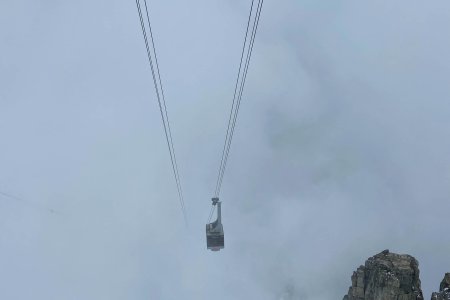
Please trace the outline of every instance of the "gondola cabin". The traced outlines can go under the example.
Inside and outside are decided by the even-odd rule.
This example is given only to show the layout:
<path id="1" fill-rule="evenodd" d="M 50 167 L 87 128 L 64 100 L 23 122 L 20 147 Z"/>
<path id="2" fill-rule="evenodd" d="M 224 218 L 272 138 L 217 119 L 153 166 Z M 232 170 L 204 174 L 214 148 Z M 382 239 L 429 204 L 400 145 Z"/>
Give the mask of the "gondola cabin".
<path id="1" fill-rule="evenodd" d="M 221 203 L 218 198 L 212 198 L 213 205 L 217 205 L 217 219 L 213 222 L 206 225 L 206 233 L 207 245 L 207 249 L 214 251 L 218 251 L 224 248 L 224 235 L 223 226 L 221 222 Z"/>

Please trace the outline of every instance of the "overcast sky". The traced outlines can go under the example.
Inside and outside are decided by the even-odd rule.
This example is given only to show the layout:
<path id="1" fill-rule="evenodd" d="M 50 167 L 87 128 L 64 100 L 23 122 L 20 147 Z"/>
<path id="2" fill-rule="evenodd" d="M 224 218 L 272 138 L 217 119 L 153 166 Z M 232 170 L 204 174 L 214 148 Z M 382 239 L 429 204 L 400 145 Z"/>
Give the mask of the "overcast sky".
<path id="1" fill-rule="evenodd" d="M 411 254 L 419 260 L 425 299 L 437 288 L 445 272 L 450 272 L 449 210 L 450 206 L 450 29 L 450 2 L 446 0 L 342 1 L 289 0 L 265 2 L 221 195 L 226 249 L 215 254 L 206 250 L 204 231 L 215 186 L 250 0 L 192 0 L 148 1 L 190 226 L 184 226 L 134 1 L 101 0 L 91 1 L 24 0 L 0 2 L 0 190 L 21 199 L 13 199 L 0 195 L 0 298 L 11 300 L 221 299 L 316 300 L 341 299 L 348 289 L 351 274 L 367 258 L 387 248 L 394 252 Z"/>

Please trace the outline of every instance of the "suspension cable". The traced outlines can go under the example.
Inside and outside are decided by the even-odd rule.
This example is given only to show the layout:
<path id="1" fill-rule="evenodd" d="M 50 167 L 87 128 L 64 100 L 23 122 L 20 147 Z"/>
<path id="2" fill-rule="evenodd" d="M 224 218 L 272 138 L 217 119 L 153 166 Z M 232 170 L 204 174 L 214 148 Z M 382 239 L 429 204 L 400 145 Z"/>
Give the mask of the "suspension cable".
<path id="1" fill-rule="evenodd" d="M 235 128 L 243 92 L 247 76 L 252 52 L 255 38 L 259 22 L 259 19 L 263 2 L 263 0 L 259 1 L 256 16 L 253 25 L 251 38 L 247 55 L 243 74 L 242 78 L 238 97 L 236 107 L 236 112 L 233 118 L 233 123 L 231 127 L 231 138 L 234 134 Z M 228 158 L 231 145 L 231 139 L 229 139 L 228 142 L 226 154 L 224 161 L 224 165 L 223 167 L 219 185 L 218 190 L 219 194 L 222 184 L 223 178 Z"/>
<path id="2" fill-rule="evenodd" d="M 155 58 L 156 70 L 158 78 L 156 77 L 154 64 L 150 48 L 145 24 L 141 7 L 140 0 L 136 0 L 136 4 L 139 16 L 142 32 L 144 39 L 147 55 L 152 74 L 153 81 L 157 98 L 159 108 L 164 129 L 164 131 L 171 160 L 172 168 L 177 188 L 178 196 L 186 226 L 188 225 L 186 211 L 179 173 L 171 131 L 170 125 L 162 82 L 159 67 L 150 20 L 147 2 L 148 1 L 144 0 L 145 9 L 153 52 Z"/>
<path id="3" fill-rule="evenodd" d="M 215 193 L 214 192 L 215 197 L 218 197 L 218 189 L 224 161 L 225 154 L 227 147 L 227 142 L 229 138 L 231 123 L 235 108 L 236 95 L 239 82 L 244 54 L 247 42 L 248 32 L 252 14 L 254 4 L 254 0 L 252 0 L 251 6 L 248 18 L 245 35 L 244 42 L 242 49 L 239 67 L 237 78 L 236 80 L 234 92 L 232 104 L 230 112 L 225 140 L 222 152 L 222 155 L 219 170 L 219 174 L 217 179 Z"/>
<path id="4" fill-rule="evenodd" d="M 55 214 L 55 213 L 59 214 L 59 212 L 58 212 L 53 209 L 46 206 L 45 205 L 30 201 L 23 198 L 18 197 L 12 194 L 4 192 L 5 191 L 0 191 L 0 196 L 2 196 L 11 200 L 17 201 L 22 203 L 26 205 L 35 208 L 33 209 L 38 209 L 42 211 L 45 211 L 49 213 Z"/>
<path id="5" fill-rule="evenodd" d="M 252 0 L 244 41 L 239 68 L 238 74 L 236 82 L 232 105 L 230 113 L 225 141 L 217 180 L 215 192 L 215 197 L 219 196 L 225 171 L 231 146 L 232 139 L 234 134 L 236 123 L 241 101 L 247 75 L 255 39 L 258 26 L 263 3 L 264 0 L 259 0 L 254 18 L 253 20 L 252 31 L 248 45 L 247 44 L 248 32 L 253 10 L 254 0 Z M 247 52 L 243 71 L 241 72 L 245 49 Z M 239 85 L 239 91 L 237 90 Z"/>

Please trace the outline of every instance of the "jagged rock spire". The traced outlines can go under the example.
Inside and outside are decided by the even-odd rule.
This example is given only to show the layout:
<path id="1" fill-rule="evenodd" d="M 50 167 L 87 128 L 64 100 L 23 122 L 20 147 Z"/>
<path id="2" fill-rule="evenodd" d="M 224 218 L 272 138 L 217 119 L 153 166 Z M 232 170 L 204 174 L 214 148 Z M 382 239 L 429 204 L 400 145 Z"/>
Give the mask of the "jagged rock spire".
<path id="1" fill-rule="evenodd" d="M 360 266 L 352 275 L 352 285 L 349 289 L 348 293 L 343 300 L 423 300 L 423 295 L 421 289 L 421 283 L 419 277 L 418 261 L 413 257 L 409 255 L 401 255 L 389 252 L 389 250 L 385 250 L 380 253 L 370 258 L 366 261 L 364 266 Z"/>
<path id="2" fill-rule="evenodd" d="M 450 273 L 446 273 L 440 285 L 440 289 L 439 292 L 436 292 L 432 294 L 431 300 L 450 300 Z"/>

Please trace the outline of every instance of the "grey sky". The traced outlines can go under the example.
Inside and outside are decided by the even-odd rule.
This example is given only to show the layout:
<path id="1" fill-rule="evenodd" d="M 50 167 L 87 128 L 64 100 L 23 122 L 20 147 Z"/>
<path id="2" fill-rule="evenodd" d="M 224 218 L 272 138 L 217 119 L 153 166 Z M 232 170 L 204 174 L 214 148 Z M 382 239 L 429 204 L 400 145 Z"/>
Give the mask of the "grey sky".
<path id="1" fill-rule="evenodd" d="M 149 1 L 154 32 L 190 224 L 188 230 L 184 227 L 134 1 L 75 1 L 0 1 L 0 190 L 24 199 L 16 201 L 0 196 L 0 299 L 82 299 L 86 300 L 153 299 L 280 299 L 291 292 L 295 299 L 340 299 L 347 292 L 352 271 L 369 256 L 384 249 L 414 255 L 420 262 L 422 284 L 427 298 L 450 268 L 450 243 L 447 237 L 450 188 L 450 84 L 450 2 L 444 0 L 352 1 L 265 1 L 241 109 L 222 191 L 226 250 L 216 253 L 206 252 L 204 230 L 219 163 L 250 0 Z"/>

